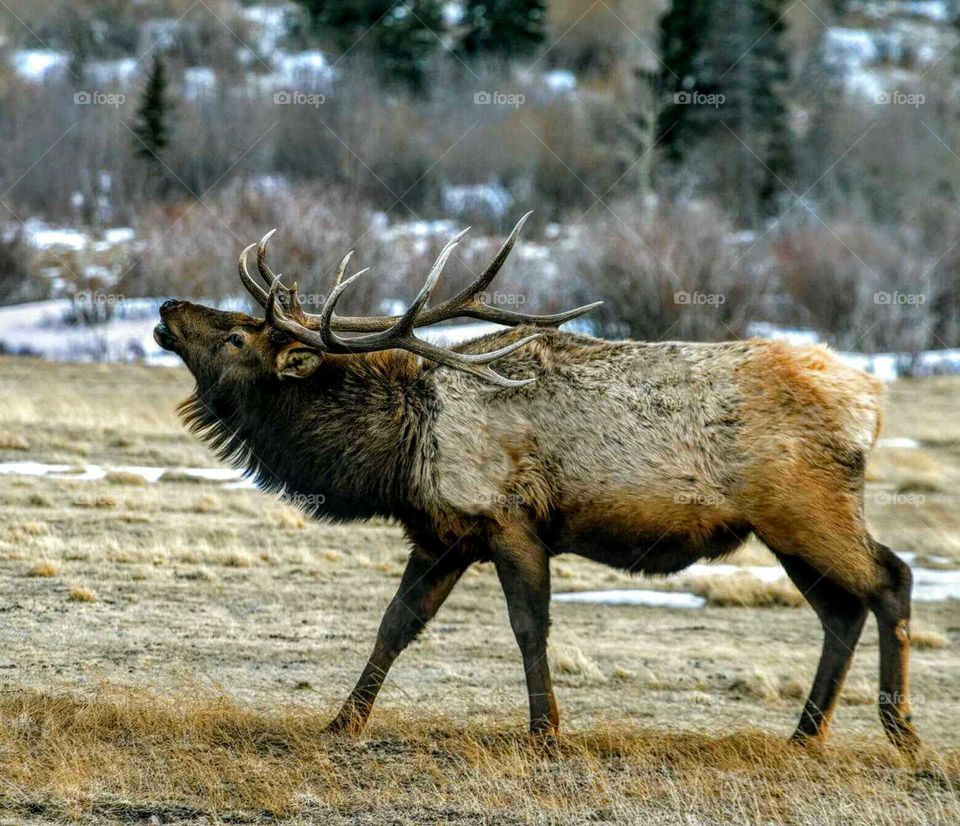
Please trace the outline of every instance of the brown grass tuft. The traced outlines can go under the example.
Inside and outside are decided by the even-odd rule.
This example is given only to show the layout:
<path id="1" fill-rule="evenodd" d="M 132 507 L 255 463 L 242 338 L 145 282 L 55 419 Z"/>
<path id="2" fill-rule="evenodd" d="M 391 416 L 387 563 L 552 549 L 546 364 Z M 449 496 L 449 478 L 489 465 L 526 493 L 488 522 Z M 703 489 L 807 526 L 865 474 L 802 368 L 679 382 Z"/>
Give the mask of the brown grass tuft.
<path id="1" fill-rule="evenodd" d="M 789 746 L 780 738 L 748 729 L 714 736 L 694 731 L 669 733 L 615 722 L 563 734 L 554 748 L 546 749 L 512 724 L 465 724 L 435 717 L 380 712 L 368 734 L 359 739 L 324 734 L 328 713 L 297 707 L 268 713 L 242 707 L 226 696 L 164 695 L 110 687 L 81 698 L 16 689 L 0 696 L 0 805 L 10 814 L 102 821 L 143 820 L 145 810 L 161 819 L 255 820 L 294 817 L 310 822 L 388 822 L 678 822 L 743 823 L 795 822 L 842 823 L 855 812 L 857 821 L 885 824 L 955 820 L 960 812 L 956 794 L 940 783 L 917 777 L 881 739 L 809 750 Z M 960 774 L 960 752 L 953 750 L 931 758 L 947 777 Z"/>
<path id="2" fill-rule="evenodd" d="M 731 575 L 702 577 L 694 579 L 691 586 L 694 592 L 705 599 L 709 605 L 721 607 L 798 607 L 806 603 L 802 595 L 787 579 L 766 583 L 749 573 L 745 572 Z"/>
<path id="3" fill-rule="evenodd" d="M 910 631 L 910 641 L 911 647 L 920 650 L 936 650 L 946 648 L 949 644 L 949 640 L 944 634 L 932 629 L 913 626 Z"/>
<path id="4" fill-rule="evenodd" d="M 112 471 L 106 474 L 105 479 L 108 483 L 119 485 L 138 486 L 145 486 L 148 484 L 146 478 L 138 474 L 126 471 Z"/>
<path id="5" fill-rule="evenodd" d="M 97 601 L 97 596 L 94 591 L 84 586 L 72 586 L 68 595 L 68 600 L 72 602 L 80 602 L 89 603 Z"/>
<path id="6" fill-rule="evenodd" d="M 59 573 L 59 569 L 53 562 L 47 561 L 41 561 L 32 566 L 27 573 L 27 576 L 41 578 L 50 577 L 54 577 Z"/>
<path id="7" fill-rule="evenodd" d="M 548 654 L 551 669 L 558 685 L 584 686 L 589 685 L 599 685 L 607 682 L 607 678 L 596 661 L 588 655 L 584 653 L 580 647 L 558 643 L 550 643 Z"/>
<path id="8" fill-rule="evenodd" d="M 24 436 L 18 433 L 7 431 L 0 431 L 0 450 L 10 450 L 25 451 L 30 449 L 30 443 Z"/>

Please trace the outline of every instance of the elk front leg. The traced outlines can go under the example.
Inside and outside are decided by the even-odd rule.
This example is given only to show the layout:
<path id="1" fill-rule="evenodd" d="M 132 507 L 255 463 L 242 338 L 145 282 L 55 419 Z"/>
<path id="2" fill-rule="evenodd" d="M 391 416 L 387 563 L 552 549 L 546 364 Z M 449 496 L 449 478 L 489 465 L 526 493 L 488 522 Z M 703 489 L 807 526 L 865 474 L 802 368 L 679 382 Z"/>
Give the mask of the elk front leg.
<path id="1" fill-rule="evenodd" d="M 443 603 L 467 566 L 461 561 L 433 560 L 420 556 L 415 549 L 409 558 L 399 586 L 381 621 L 374 649 L 355 687 L 338 714 L 328 727 L 328 731 L 359 733 L 365 724 L 377 695 L 391 666 L 399 654 L 412 642 Z"/>
<path id="2" fill-rule="evenodd" d="M 550 578 L 549 555 L 535 537 L 522 527 L 505 533 L 495 543 L 495 565 L 506 599 L 510 621 L 522 656 L 529 698 L 531 732 L 538 734 L 556 733 L 559 725 L 559 717 L 547 657 L 547 642 L 549 623 Z"/>

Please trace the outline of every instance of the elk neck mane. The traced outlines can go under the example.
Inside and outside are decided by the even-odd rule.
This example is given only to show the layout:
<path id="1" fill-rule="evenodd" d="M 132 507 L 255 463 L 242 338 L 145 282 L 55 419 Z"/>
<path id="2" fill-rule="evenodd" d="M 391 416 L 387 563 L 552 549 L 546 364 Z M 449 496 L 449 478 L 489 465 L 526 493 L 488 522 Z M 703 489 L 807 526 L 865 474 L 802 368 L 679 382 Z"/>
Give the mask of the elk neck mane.
<path id="1" fill-rule="evenodd" d="M 180 417 L 189 430 L 208 444 L 221 460 L 241 470 L 264 492 L 278 494 L 314 517 L 348 521 L 373 517 L 399 517 L 415 506 L 411 499 L 422 486 L 420 478 L 431 446 L 430 426 L 439 405 L 431 380 L 410 354 L 395 352 L 339 359 L 316 380 L 278 382 L 237 393 L 220 384 L 203 390 L 199 387 L 177 407 Z"/>

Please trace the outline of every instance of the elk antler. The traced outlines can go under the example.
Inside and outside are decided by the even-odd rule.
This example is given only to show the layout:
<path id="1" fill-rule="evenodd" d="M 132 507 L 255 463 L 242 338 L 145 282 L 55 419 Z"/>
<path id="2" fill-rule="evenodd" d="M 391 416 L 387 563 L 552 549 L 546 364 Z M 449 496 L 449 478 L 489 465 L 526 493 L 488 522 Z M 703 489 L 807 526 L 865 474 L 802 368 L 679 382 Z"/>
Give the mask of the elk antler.
<path id="1" fill-rule="evenodd" d="M 470 317 L 512 326 L 527 324 L 538 326 L 555 326 L 584 314 L 603 302 L 597 302 L 565 312 L 551 315 L 526 315 L 489 306 L 480 298 L 480 293 L 491 283 L 511 251 L 522 228 L 531 213 L 527 213 L 519 221 L 495 257 L 479 277 L 452 298 L 429 310 L 424 309 L 448 259 L 467 230 L 456 235 L 441 250 L 422 288 L 408 309 L 401 316 L 337 317 L 334 311 L 341 296 L 367 269 L 342 280 L 352 251 L 341 260 L 334 289 L 324 304 L 320 314 L 308 314 L 302 311 L 294 291 L 284 287 L 265 263 L 265 246 L 273 231 L 265 235 L 258 246 L 258 270 L 271 287 L 268 294 L 251 278 L 246 268 L 245 257 L 254 244 L 244 250 L 240 258 L 240 278 L 253 296 L 266 310 L 268 323 L 308 345 L 324 352 L 339 353 L 367 353 L 396 348 L 403 349 L 427 359 L 475 375 L 500 386 L 512 387 L 525 385 L 534 380 L 511 380 L 493 371 L 488 364 L 513 352 L 537 337 L 536 333 L 491 352 L 473 354 L 456 352 L 424 342 L 413 334 L 414 329 L 459 317 Z M 280 289 L 287 292 L 287 308 L 294 310 L 301 320 L 316 322 L 316 330 L 286 315 L 283 301 L 276 300 Z M 341 338 L 337 331 L 369 333 L 351 338 Z"/>

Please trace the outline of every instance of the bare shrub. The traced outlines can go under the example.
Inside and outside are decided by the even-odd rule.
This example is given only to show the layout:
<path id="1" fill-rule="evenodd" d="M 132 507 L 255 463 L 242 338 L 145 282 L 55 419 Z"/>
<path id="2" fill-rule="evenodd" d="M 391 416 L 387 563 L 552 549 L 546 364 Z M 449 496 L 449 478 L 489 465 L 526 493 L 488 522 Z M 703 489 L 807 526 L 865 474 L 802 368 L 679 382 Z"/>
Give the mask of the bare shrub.
<path id="1" fill-rule="evenodd" d="M 636 202 L 618 203 L 608 209 L 597 207 L 595 217 L 580 228 L 581 245 L 575 264 L 581 298 L 604 299 L 605 303 L 594 315 L 600 334 L 650 340 L 677 339 L 723 339 L 741 336 L 746 322 L 756 317 L 768 287 L 762 272 L 740 269 L 737 249 L 731 242 L 732 230 L 720 215 L 704 209 L 644 208 Z"/>
<path id="2" fill-rule="evenodd" d="M 866 222 L 847 219 L 818 222 L 785 230 L 771 242 L 770 251 L 783 297 L 779 320 L 787 324 L 817 329 L 826 333 L 839 348 L 866 350 L 900 349 L 915 353 L 932 345 L 934 333 L 934 316 L 942 287 L 931 274 L 929 257 L 903 233 L 892 232 Z"/>

